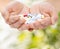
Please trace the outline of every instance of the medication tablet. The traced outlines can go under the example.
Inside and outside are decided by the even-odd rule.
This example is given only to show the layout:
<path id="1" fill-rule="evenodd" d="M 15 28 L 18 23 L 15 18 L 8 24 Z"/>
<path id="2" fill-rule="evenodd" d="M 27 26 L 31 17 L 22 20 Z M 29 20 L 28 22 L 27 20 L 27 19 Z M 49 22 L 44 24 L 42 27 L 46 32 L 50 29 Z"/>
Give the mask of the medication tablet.
<path id="1" fill-rule="evenodd" d="M 40 14 L 33 15 L 29 14 L 31 17 L 30 19 L 26 21 L 26 24 L 32 23 L 36 21 L 38 19 L 42 19 L 42 15 Z"/>
<path id="2" fill-rule="evenodd" d="M 26 14 L 28 15 L 20 15 L 21 20 L 23 18 L 27 21 L 24 23 L 28 24 L 32 23 L 39 19 L 40 19 L 40 20 L 44 18 L 44 15 L 38 14 L 32 14 L 34 15 L 30 14 Z"/>

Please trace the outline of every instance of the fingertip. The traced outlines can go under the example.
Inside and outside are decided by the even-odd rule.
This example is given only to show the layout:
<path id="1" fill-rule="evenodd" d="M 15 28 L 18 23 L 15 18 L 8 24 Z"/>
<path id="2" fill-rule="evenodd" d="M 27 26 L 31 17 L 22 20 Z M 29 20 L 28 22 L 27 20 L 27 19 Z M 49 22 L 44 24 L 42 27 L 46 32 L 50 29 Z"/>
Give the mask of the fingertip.
<path id="1" fill-rule="evenodd" d="M 29 27 L 28 30 L 31 31 L 35 29 L 35 28 L 32 22 L 30 25 L 29 23 Z"/>
<path id="2" fill-rule="evenodd" d="M 53 25 L 57 22 L 58 18 L 58 16 L 54 17 L 51 18 L 52 24 Z"/>
<path id="3" fill-rule="evenodd" d="M 11 15 L 9 18 L 8 22 L 10 23 L 8 24 L 12 24 L 18 21 L 19 19 L 20 18 L 16 15 Z"/>
<path id="4" fill-rule="evenodd" d="M 28 30 L 29 26 L 28 24 L 24 24 L 18 29 L 21 30 Z"/>
<path id="5" fill-rule="evenodd" d="M 7 10 L 3 9 L 1 12 L 2 16 L 4 19 L 7 24 L 9 19 L 9 14 Z"/>
<path id="6" fill-rule="evenodd" d="M 58 12 L 55 10 L 54 9 L 51 15 L 51 19 L 53 25 L 54 24 L 57 22 L 58 18 Z"/>

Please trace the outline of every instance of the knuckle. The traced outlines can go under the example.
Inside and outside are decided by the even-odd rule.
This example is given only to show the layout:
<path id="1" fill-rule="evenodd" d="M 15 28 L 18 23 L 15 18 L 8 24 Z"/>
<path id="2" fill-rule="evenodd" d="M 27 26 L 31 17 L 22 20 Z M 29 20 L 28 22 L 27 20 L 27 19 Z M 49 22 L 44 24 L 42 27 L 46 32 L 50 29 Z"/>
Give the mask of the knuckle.
<path id="1" fill-rule="evenodd" d="M 14 23 L 18 21 L 19 19 L 19 17 L 15 16 L 10 16 L 9 19 L 9 23 L 13 24 Z"/>

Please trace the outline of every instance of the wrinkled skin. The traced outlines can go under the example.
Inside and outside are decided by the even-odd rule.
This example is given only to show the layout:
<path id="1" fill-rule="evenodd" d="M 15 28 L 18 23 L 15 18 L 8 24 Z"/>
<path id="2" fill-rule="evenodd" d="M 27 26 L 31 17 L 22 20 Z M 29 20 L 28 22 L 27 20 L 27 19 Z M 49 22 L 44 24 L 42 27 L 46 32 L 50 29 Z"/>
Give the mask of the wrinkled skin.
<path id="1" fill-rule="evenodd" d="M 15 2 L 9 5 L 4 9 L 1 11 L 2 14 L 5 20 L 11 27 L 18 28 L 20 30 L 27 30 L 25 29 L 29 30 L 38 29 L 42 29 L 50 25 L 54 24 L 57 20 L 58 17 L 54 7 L 49 3 L 45 2 L 40 3 L 32 5 L 30 8 L 27 6 L 19 2 Z M 44 15 L 46 17 L 44 19 L 35 21 L 34 23 L 29 24 L 25 24 L 26 20 L 24 19 L 19 19 L 21 18 L 17 15 L 20 14 L 29 14 L 27 13 L 35 14 L 36 13 L 40 13 Z"/>

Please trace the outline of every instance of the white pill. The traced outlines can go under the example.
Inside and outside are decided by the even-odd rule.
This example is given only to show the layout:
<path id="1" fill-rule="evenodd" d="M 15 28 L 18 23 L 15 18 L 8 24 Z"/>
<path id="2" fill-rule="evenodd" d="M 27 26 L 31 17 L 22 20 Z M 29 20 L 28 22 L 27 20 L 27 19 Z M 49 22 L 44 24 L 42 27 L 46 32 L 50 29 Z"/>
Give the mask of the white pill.
<path id="1" fill-rule="evenodd" d="M 35 15 L 29 14 L 27 15 L 31 17 L 30 19 L 26 21 L 26 24 L 32 23 L 38 19 L 42 19 L 44 16 L 45 15 L 37 14 L 33 14 Z M 42 16 L 43 16 L 43 17 L 42 18 Z"/>

